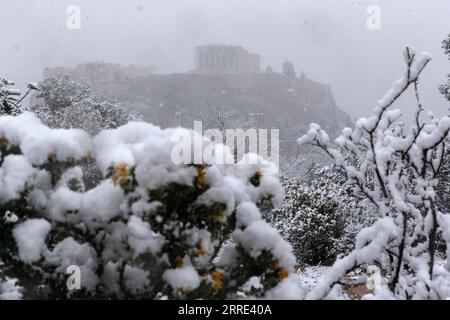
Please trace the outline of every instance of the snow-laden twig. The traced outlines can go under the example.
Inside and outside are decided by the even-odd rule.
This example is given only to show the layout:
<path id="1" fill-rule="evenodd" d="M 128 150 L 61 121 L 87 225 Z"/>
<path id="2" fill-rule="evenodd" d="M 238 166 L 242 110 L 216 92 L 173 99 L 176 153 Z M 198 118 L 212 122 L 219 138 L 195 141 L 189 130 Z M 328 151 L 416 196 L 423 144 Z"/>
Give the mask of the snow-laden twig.
<path id="1" fill-rule="evenodd" d="M 378 103 L 373 116 L 357 120 L 354 129 L 345 128 L 340 136 L 332 143 L 326 133 L 317 124 L 312 124 L 307 134 L 297 141 L 301 144 L 312 144 L 324 150 L 346 174 L 347 182 L 377 207 L 381 218 L 391 217 L 397 229 L 395 239 L 383 244 L 383 250 L 377 250 L 378 262 L 383 262 L 386 270 L 391 273 L 389 286 L 392 292 L 401 297 L 409 298 L 415 295 L 432 297 L 437 290 L 429 285 L 434 279 L 434 275 L 437 233 L 440 227 L 438 218 L 440 214 L 435 203 L 435 180 L 440 170 L 446 148 L 445 144 L 450 128 L 450 117 L 446 116 L 440 119 L 430 118 L 423 124 L 420 118 L 423 108 L 418 91 L 419 76 L 432 58 L 426 52 L 418 58 L 412 49 L 406 48 L 404 55 L 406 67 L 405 73 Z M 417 108 L 415 123 L 409 130 L 405 130 L 404 124 L 399 121 L 401 114 L 399 110 L 390 110 L 394 103 L 412 85 L 414 86 Z M 356 259 L 361 253 L 357 247 L 354 253 L 337 263 L 338 275 L 343 276 L 348 268 L 356 264 L 370 263 L 373 259 L 364 261 Z M 320 297 L 326 296 L 326 291 L 331 290 L 333 285 L 337 283 L 339 277 L 331 277 L 326 284 L 320 285 Z"/>

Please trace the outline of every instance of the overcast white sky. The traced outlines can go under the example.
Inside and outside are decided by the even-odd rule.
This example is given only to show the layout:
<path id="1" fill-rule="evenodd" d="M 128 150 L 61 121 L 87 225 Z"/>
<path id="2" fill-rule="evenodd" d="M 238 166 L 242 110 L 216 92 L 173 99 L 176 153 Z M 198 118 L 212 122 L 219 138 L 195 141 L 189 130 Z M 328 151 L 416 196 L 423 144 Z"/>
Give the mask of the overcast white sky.
<path id="1" fill-rule="evenodd" d="M 156 65 L 159 71 L 165 73 L 191 70 L 193 63 L 193 47 L 207 43 L 238 44 L 262 56 L 263 67 L 270 65 L 276 70 L 280 70 L 281 63 L 287 59 L 291 60 L 299 72 L 303 69 L 308 77 L 331 85 L 338 104 L 354 118 L 370 113 L 377 101 L 402 73 L 401 52 L 407 43 L 419 51 L 428 51 L 435 57 L 422 79 L 422 93 L 425 106 L 439 114 L 446 113 L 450 105 L 438 93 L 437 88 L 450 72 L 450 63 L 440 47 L 442 41 L 450 31 L 450 0 L 270 0 L 0 0 L 0 75 L 15 81 L 21 86 L 27 81 L 40 80 L 44 66 L 74 65 L 81 62 L 103 60 L 112 62 Z M 371 4 L 381 7 L 381 30 L 369 30 L 366 25 L 367 9 Z M 81 7 L 81 30 L 69 30 L 66 25 L 68 4 Z M 413 112 L 408 106 L 411 101 L 407 98 L 400 102 L 405 112 Z"/>

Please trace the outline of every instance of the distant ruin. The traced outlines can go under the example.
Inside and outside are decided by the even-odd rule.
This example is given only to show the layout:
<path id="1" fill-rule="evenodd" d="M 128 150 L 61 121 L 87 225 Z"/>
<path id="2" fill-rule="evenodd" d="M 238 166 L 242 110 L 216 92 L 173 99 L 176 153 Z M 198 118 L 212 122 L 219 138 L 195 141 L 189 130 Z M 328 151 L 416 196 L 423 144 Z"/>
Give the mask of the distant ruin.
<path id="1" fill-rule="evenodd" d="M 280 66 L 280 73 L 269 67 L 262 72 L 260 62 L 260 56 L 249 52 L 240 46 L 214 45 L 208 45 L 195 48 L 194 65 L 191 71 L 172 74 L 156 74 L 154 67 L 124 66 L 104 62 L 82 64 L 72 68 L 46 68 L 43 77 L 67 76 L 75 81 L 83 79 L 88 81 L 93 94 L 120 102 L 143 115 L 144 120 L 163 127 L 192 127 L 195 120 L 201 120 L 198 115 L 210 113 L 211 109 L 218 108 L 226 113 L 234 114 L 227 122 L 232 127 L 239 127 L 243 124 L 262 129 L 280 128 L 280 151 L 282 156 L 298 156 L 299 150 L 295 141 L 303 133 L 307 130 L 310 123 L 315 122 L 334 135 L 338 134 L 342 128 L 350 125 L 350 117 L 337 106 L 330 86 L 310 79 L 302 72 L 298 75 L 292 62 L 286 61 Z"/>
<path id="2" fill-rule="evenodd" d="M 238 46 L 224 45 L 207 45 L 198 47 L 195 50 L 195 72 L 206 73 L 253 73 L 260 72 L 260 56 L 249 52 L 243 48 Z"/>
<path id="3" fill-rule="evenodd" d="M 94 84 L 98 82 L 117 81 L 128 81 L 156 73 L 156 67 L 152 66 L 146 66 L 130 65 L 124 66 L 120 64 L 112 63 L 107 63 L 103 61 L 98 62 L 90 62 L 77 65 L 73 68 L 66 67 L 44 68 L 44 79 L 49 78 L 63 77 L 65 76 L 74 81 L 84 80 L 91 84 Z"/>

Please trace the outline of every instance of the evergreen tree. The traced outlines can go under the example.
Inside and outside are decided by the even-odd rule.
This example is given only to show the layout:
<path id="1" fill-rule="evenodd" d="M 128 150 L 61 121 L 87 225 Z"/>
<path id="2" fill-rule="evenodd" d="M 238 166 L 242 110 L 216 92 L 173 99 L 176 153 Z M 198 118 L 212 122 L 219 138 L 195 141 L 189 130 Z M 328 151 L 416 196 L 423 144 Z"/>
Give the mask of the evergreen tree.
<path id="1" fill-rule="evenodd" d="M 358 205 L 361 199 L 352 194 L 352 189 L 345 182 L 344 175 L 336 168 L 314 168 L 307 182 L 297 178 L 286 180 L 283 184 L 286 195 L 283 205 L 273 210 L 269 218 L 282 234 L 292 245 L 297 258 L 300 264 L 316 265 L 321 264 L 329 265 L 333 263 L 338 255 L 346 254 L 352 251 L 356 234 L 364 227 L 369 225 L 374 219 L 374 212 L 367 208 L 363 210 Z"/>
<path id="2" fill-rule="evenodd" d="M 4 115 L 19 114 L 19 109 L 17 105 L 19 100 L 18 98 L 21 94 L 19 90 L 8 88 L 14 84 L 14 83 L 4 78 L 0 77 L 0 115 Z"/>
<path id="3" fill-rule="evenodd" d="M 446 213 L 450 213 L 450 142 L 447 140 L 444 156 L 443 154 L 443 159 L 442 166 L 439 173 L 437 177 L 438 183 L 436 187 L 437 199 L 437 203 L 441 211 Z"/>
<path id="4" fill-rule="evenodd" d="M 98 133 L 103 129 L 109 129 L 116 128 L 131 121 L 140 120 L 138 116 L 131 112 L 124 106 L 118 103 L 108 101 L 92 95 L 88 83 L 84 81 L 76 82 L 71 80 L 67 77 L 59 77 L 57 78 L 50 78 L 39 83 L 37 95 L 38 103 L 32 106 L 31 109 L 43 123 L 52 128 L 77 128 L 82 129 L 93 135 Z M 85 186 L 88 190 L 92 188 L 101 180 L 101 174 L 97 167 L 94 160 L 91 159 L 81 165 L 83 170 Z"/>
<path id="5" fill-rule="evenodd" d="M 443 154 L 443 161 L 441 171 L 438 177 L 438 184 L 437 188 L 438 200 L 438 204 L 443 212 L 450 213 L 450 142 L 448 139 L 446 142 L 446 153 Z M 449 75 L 448 83 L 440 87 L 442 93 L 450 102 L 450 73 Z M 450 34 L 447 39 L 443 41 L 442 46 L 450 60 Z"/>
<path id="6" fill-rule="evenodd" d="M 111 102 L 92 95 L 88 84 L 84 81 L 76 82 L 71 80 L 67 77 L 61 77 L 47 79 L 39 83 L 37 97 L 39 102 L 31 108 L 44 123 L 53 128 L 78 128 L 86 130 L 89 134 L 97 134 L 101 129 L 116 128 L 131 121 L 138 120 L 138 116 L 128 110 L 122 105 L 115 102 Z"/>

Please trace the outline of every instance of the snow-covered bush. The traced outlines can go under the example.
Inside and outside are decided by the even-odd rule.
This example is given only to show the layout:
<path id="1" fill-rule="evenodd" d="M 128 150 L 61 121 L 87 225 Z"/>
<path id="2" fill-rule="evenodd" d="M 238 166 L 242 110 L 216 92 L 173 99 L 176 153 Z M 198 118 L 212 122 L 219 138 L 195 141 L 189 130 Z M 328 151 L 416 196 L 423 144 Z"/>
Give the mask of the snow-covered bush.
<path id="1" fill-rule="evenodd" d="M 450 75 L 449 73 L 447 83 L 443 85 L 439 88 L 441 92 L 446 98 L 446 99 L 450 101 Z M 450 60 L 450 33 L 447 39 L 443 41 L 442 46 L 442 47 L 445 51 L 445 54 L 447 54 Z"/>
<path id="2" fill-rule="evenodd" d="M 171 153 L 178 140 L 174 138 L 175 129 L 162 129 L 143 122 L 133 122 L 115 129 L 104 130 L 94 137 L 79 129 L 51 129 L 44 125 L 31 113 L 26 112 L 16 117 L 6 116 L 0 117 L 0 214 L 5 217 L 0 223 L 0 267 L 6 278 L 16 279 L 24 297 L 57 298 L 206 298 L 210 299 L 240 297 L 252 283 L 258 283 L 257 290 L 253 287 L 251 296 L 272 298 L 302 298 L 303 292 L 293 272 L 296 263 L 290 246 L 262 217 L 256 204 L 264 200 L 277 204 L 282 201 L 282 191 L 277 177 L 263 174 L 267 163 L 260 157 L 255 165 L 243 162 L 232 165 L 177 165 L 172 161 Z M 94 158 L 105 177 L 91 190 L 83 192 L 83 174 L 78 166 Z M 80 270 L 80 290 L 70 290 L 66 283 L 68 270 Z M 225 146 L 218 144 L 214 147 L 217 154 L 230 153 Z M 196 135 L 191 131 L 177 128 L 186 135 Z M 205 137 L 204 147 L 212 144 Z"/>
<path id="3" fill-rule="evenodd" d="M 118 103 L 112 103 L 91 95 L 89 86 L 85 81 L 77 82 L 73 81 L 66 77 L 59 77 L 57 78 L 50 78 L 43 81 L 38 85 L 37 104 L 32 106 L 32 110 L 44 124 L 52 128 L 79 128 L 84 130 L 91 134 L 96 134 L 103 129 L 115 128 L 138 119 L 138 116 L 128 111 L 125 107 Z"/>
<path id="4" fill-rule="evenodd" d="M 0 282 L 0 300 L 18 300 L 22 299 L 22 297 L 21 288 L 17 286 L 17 281 L 16 279 L 12 279 L 6 278 L 8 279 L 2 279 L 2 282 Z"/>
<path id="5" fill-rule="evenodd" d="M 450 252 L 450 216 L 442 213 L 437 206 L 435 189 L 443 158 L 447 147 L 445 143 L 450 129 L 450 117 L 435 118 L 432 114 L 422 115 L 423 109 L 418 90 L 419 76 L 431 59 L 426 52 L 418 59 L 412 49 L 407 48 L 404 53 L 406 68 L 405 76 L 396 82 L 394 86 L 379 103 L 372 117 L 357 120 L 354 129 L 345 128 L 333 145 L 326 133 L 317 124 L 312 124 L 308 133 L 298 140 L 300 144 L 310 143 L 323 149 L 346 174 L 347 183 L 353 186 L 355 191 L 370 201 L 377 209 L 381 218 L 370 227 L 362 230 L 357 237 L 355 250 L 335 263 L 325 280 L 308 294 L 308 298 L 317 299 L 326 297 L 344 275 L 356 267 L 366 264 L 379 264 L 386 274 L 383 283 L 376 287 L 372 297 L 383 298 L 395 297 L 399 298 L 434 299 L 450 297 L 450 264 L 443 265 L 435 263 L 439 231 L 447 243 L 447 257 Z M 399 120 L 401 115 L 400 111 L 390 109 L 395 101 L 412 85 L 417 101 L 417 110 L 414 125 L 409 129 Z"/>
<path id="6" fill-rule="evenodd" d="M 10 81 L 0 77 L 0 113 L 1 115 L 6 114 L 11 114 L 15 113 L 17 98 L 20 94 L 20 91 L 13 89 L 7 87 L 15 84 L 14 83 Z"/>
<path id="7" fill-rule="evenodd" d="M 18 98 L 21 94 L 19 90 L 10 88 L 14 83 L 4 78 L 0 77 L 0 115 L 8 114 L 8 115 L 12 114 L 16 114 L 20 113 L 17 104 L 19 100 Z"/>
<path id="8" fill-rule="evenodd" d="M 440 171 L 437 176 L 438 182 L 436 187 L 437 199 L 437 204 L 440 210 L 445 213 L 450 213 L 450 141 L 447 141 Z"/>
<path id="9" fill-rule="evenodd" d="M 22 97 L 20 90 L 11 88 L 9 87 L 14 85 L 14 82 L 8 80 L 0 76 L 0 115 L 17 115 L 21 113 L 27 109 L 20 103 L 33 91 L 37 89 L 37 85 L 33 83 L 27 83 L 27 91 Z"/>
<path id="10" fill-rule="evenodd" d="M 14 300 L 22 298 L 21 288 L 17 284 L 17 279 L 13 279 L 6 276 L 6 272 L 10 267 L 6 266 L 2 259 L 0 258 L 0 296 L 0 300 Z M 10 237 L 7 237 L 6 234 L 11 233 L 12 229 L 11 227 L 12 225 L 11 223 L 15 221 L 15 215 L 11 215 L 9 211 L 4 212 L 3 208 L 0 212 L 0 253 L 0 257 L 1 257 L 7 255 L 9 251 L 14 244 Z"/>
<path id="11" fill-rule="evenodd" d="M 137 115 L 128 111 L 125 107 L 118 103 L 112 103 L 98 97 L 91 95 L 89 86 L 86 81 L 76 82 L 71 80 L 67 77 L 60 77 L 56 78 L 50 78 L 38 83 L 36 98 L 37 103 L 30 108 L 43 123 L 52 128 L 66 128 L 64 129 L 77 128 L 82 129 L 93 135 L 104 129 L 116 128 L 129 122 L 140 119 Z M 90 189 L 98 183 L 101 178 L 101 174 L 94 161 L 88 161 L 82 164 L 86 188 Z"/>
<path id="12" fill-rule="evenodd" d="M 309 182 L 304 179 L 295 178 L 284 181 L 283 186 L 286 194 L 283 205 L 271 211 L 268 218 L 271 222 L 293 246 L 295 254 L 299 263 L 313 265 L 323 264 L 328 265 L 333 263 L 338 255 L 347 254 L 353 249 L 356 234 L 365 226 L 369 225 L 373 217 L 370 210 L 362 210 L 358 205 L 360 199 L 352 194 L 351 188 L 345 184 L 345 179 L 339 170 L 327 167 L 313 169 L 309 177 Z"/>
<path id="13" fill-rule="evenodd" d="M 450 139 L 447 139 L 445 149 L 446 151 L 443 155 L 443 159 L 441 169 L 438 175 L 437 196 L 438 194 L 438 206 L 443 212 L 450 213 Z M 450 74 L 448 74 L 448 83 L 440 87 L 441 92 L 450 102 Z M 442 46 L 448 56 L 450 61 L 450 33 L 448 37 L 443 43 Z"/>

